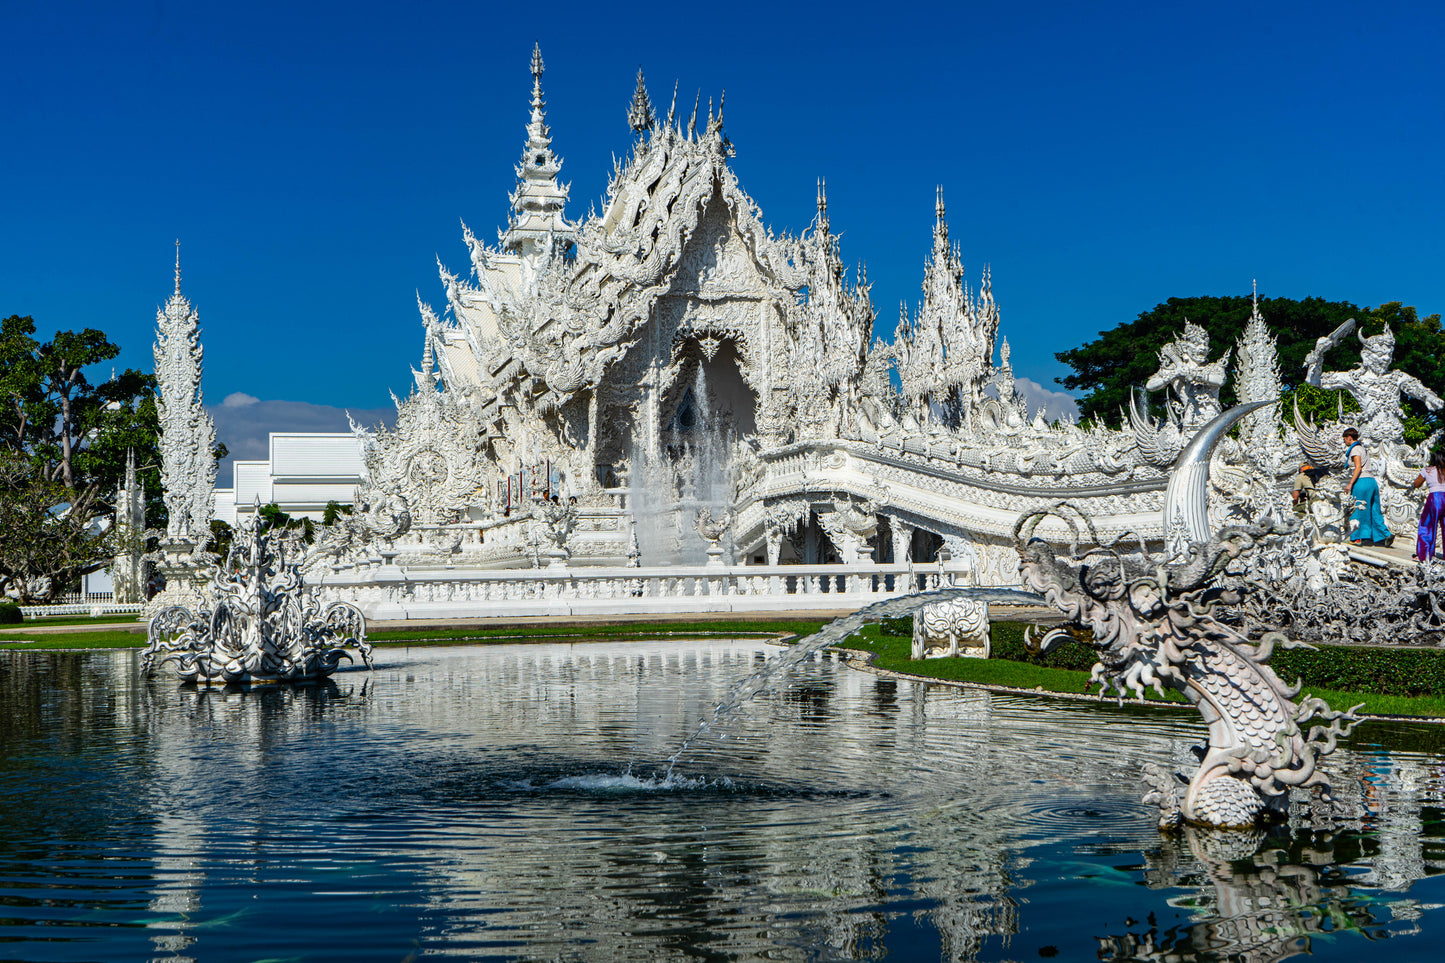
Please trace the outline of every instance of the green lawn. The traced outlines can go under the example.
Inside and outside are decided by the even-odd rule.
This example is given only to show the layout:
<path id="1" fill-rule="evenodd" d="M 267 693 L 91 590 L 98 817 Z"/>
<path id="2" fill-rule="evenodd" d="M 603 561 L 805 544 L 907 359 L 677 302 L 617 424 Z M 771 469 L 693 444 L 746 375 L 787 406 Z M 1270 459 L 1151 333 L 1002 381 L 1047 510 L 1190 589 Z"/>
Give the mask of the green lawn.
<path id="1" fill-rule="evenodd" d="M 93 624 L 98 625 L 140 624 L 138 615 L 117 613 L 95 617 L 85 615 L 31 617 L 18 625 L 12 624 L 0 625 L 0 629 L 30 626 L 68 626 Z"/>
<path id="2" fill-rule="evenodd" d="M 873 664 L 878 668 L 923 677 L 1033 690 L 1041 688 L 1046 692 L 1072 693 L 1097 692 L 1099 688 L 1088 689 L 1089 673 L 1081 670 L 1051 667 L 998 658 L 985 660 L 967 658 L 911 660 L 911 638 L 885 634 L 870 626 L 861 634 L 844 643 L 843 647 L 875 654 Z M 1300 696 L 1314 695 L 1324 699 L 1332 708 L 1344 709 L 1363 703 L 1363 712 L 1370 714 L 1424 717 L 1445 717 L 1445 695 L 1405 696 L 1338 690 L 1306 684 Z M 1184 702 L 1182 696 L 1168 689 L 1168 700 L 1161 700 L 1153 690 L 1147 690 L 1146 698 L 1152 702 Z M 995 623 L 995 633 L 1008 630 L 1009 623 Z"/>
<path id="3" fill-rule="evenodd" d="M 430 628 L 376 632 L 368 635 L 369 641 L 379 646 L 400 645 L 453 645 L 483 642 L 580 642 L 610 640 L 621 638 L 682 639 L 717 637 L 770 637 L 782 634 L 806 635 L 817 631 L 824 623 L 817 620 L 777 620 L 771 621 L 714 620 L 694 622 L 623 622 L 569 627 L 564 623 L 464 628 Z M 142 648 L 147 643 L 144 632 L 111 631 L 26 634 L 27 625 L 23 624 L 11 632 L 0 633 L 0 649 L 67 649 Z"/>

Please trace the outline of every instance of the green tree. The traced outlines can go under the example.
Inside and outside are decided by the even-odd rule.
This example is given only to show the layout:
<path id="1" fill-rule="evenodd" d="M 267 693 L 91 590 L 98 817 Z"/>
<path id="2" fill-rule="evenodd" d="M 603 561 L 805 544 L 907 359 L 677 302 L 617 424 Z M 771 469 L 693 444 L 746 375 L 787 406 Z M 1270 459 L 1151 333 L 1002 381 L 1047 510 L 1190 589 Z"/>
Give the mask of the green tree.
<path id="1" fill-rule="evenodd" d="M 29 560 L 15 570 L 33 587 L 44 582 L 36 567 L 51 557 L 55 584 L 47 591 L 61 592 L 80 574 L 104 564 L 103 555 L 80 562 L 79 545 L 99 546 L 79 533 L 103 534 L 114 511 L 114 495 L 124 475 L 128 452 L 134 451 L 140 478 L 150 498 L 147 515 L 152 524 L 165 524 L 160 479 L 153 377 L 130 368 L 94 382 L 87 371 L 116 357 L 120 349 L 96 329 L 57 332 L 49 342 L 38 339 L 33 318 L 13 315 L 0 321 L 0 455 L 5 461 L 6 484 L 0 488 L 0 511 L 7 512 L 6 549 Z M 69 541 L 59 535 L 61 527 L 70 530 Z"/>
<path id="2" fill-rule="evenodd" d="M 1117 425 L 1132 391 L 1141 388 L 1158 366 L 1158 350 L 1182 333 L 1186 319 L 1202 326 L 1209 332 L 1213 359 L 1235 346 L 1253 310 L 1251 297 L 1173 298 L 1099 335 L 1097 339 L 1055 355 L 1075 372 L 1056 380 L 1067 389 L 1086 392 L 1080 401 L 1080 417 Z M 1378 334 L 1388 321 L 1397 339 L 1395 364 L 1437 390 L 1445 388 L 1445 338 L 1438 314 L 1420 318 L 1415 308 L 1393 301 L 1372 309 L 1318 298 L 1302 299 L 1260 299 L 1259 310 L 1277 341 L 1281 379 L 1287 394 L 1302 381 L 1304 359 L 1319 337 L 1327 335 L 1352 316 L 1366 335 Z M 1351 337 L 1326 355 L 1327 370 L 1345 370 L 1359 363 L 1359 340 Z M 1428 413 L 1421 403 L 1409 401 L 1404 414 L 1427 432 L 1445 424 L 1440 413 Z M 1334 416 L 1335 399 L 1301 394 L 1302 412 L 1310 403 Z M 1221 393 L 1221 402 L 1227 406 L 1235 402 L 1234 385 L 1228 382 Z M 1150 397 L 1154 414 L 1163 413 L 1163 391 Z"/>
<path id="3" fill-rule="evenodd" d="M 261 519 L 260 527 L 264 530 L 293 531 L 300 532 L 302 541 L 307 544 L 313 543 L 315 538 L 315 521 L 307 516 L 294 517 L 279 508 L 275 502 L 261 506 L 258 511 Z"/>
<path id="4" fill-rule="evenodd" d="M 43 602 L 55 598 L 85 573 L 106 562 L 114 552 L 106 528 L 86 510 L 86 506 L 73 500 L 74 493 L 61 483 L 45 478 L 30 461 L 12 452 L 0 452 L 0 587 L 17 595 L 22 602 Z"/>
<path id="5" fill-rule="evenodd" d="M 336 525 L 340 518 L 344 515 L 353 515 L 354 506 L 347 504 L 343 504 L 335 500 L 330 500 L 326 505 L 323 512 L 322 525 L 329 527 Z"/>

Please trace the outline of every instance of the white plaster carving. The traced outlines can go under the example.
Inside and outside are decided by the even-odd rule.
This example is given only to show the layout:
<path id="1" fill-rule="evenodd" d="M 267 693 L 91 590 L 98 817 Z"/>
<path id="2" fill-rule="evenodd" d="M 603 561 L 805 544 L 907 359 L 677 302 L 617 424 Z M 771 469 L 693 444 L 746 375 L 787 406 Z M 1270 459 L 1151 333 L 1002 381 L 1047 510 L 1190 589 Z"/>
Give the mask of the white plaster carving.
<path id="1" fill-rule="evenodd" d="M 962 598 L 927 604 L 915 612 L 912 646 L 912 658 L 967 657 L 988 659 L 991 649 L 990 623 L 988 603 L 980 600 Z"/>
<path id="2" fill-rule="evenodd" d="M 160 427 L 161 474 L 168 517 L 166 536 L 169 541 L 199 547 L 209 539 L 216 471 L 214 423 L 203 407 L 201 384 L 203 350 L 199 340 L 198 313 L 181 291 L 179 245 L 177 241 L 174 293 L 157 315 L 157 332 L 153 350 L 157 383 L 156 405 Z"/>

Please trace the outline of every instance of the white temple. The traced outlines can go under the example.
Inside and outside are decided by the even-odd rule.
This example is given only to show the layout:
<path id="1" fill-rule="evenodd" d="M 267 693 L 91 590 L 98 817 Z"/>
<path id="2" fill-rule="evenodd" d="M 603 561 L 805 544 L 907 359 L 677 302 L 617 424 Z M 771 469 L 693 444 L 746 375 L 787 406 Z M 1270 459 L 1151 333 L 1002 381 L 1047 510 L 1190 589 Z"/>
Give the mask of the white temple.
<path id="1" fill-rule="evenodd" d="M 560 566 L 609 572 L 704 564 L 898 567 L 946 560 L 982 585 L 1018 584 L 1013 528 L 1021 514 L 1068 499 L 1089 515 L 1103 536 L 1133 535 L 1158 546 L 1169 534 L 1163 511 L 1168 470 L 1192 434 L 1216 412 L 1229 354 L 1210 363 L 1208 333 L 1195 325 L 1164 351 L 1152 387 L 1170 391 L 1170 417 L 1158 425 L 1134 409 L 1124 431 L 1031 419 L 1014 382 L 988 270 L 972 289 L 949 233 L 941 189 L 920 304 L 903 306 L 894 343 L 874 339 L 875 311 L 865 273 L 845 265 L 820 179 L 815 220 L 799 235 L 772 232 L 729 166 L 734 149 L 724 132 L 722 103 L 656 112 L 640 73 L 627 116 L 635 137 L 629 156 L 616 164 L 599 212 L 573 220 L 545 115 L 541 51 L 533 50 L 530 118 L 506 226 L 491 246 L 462 225 L 470 265 L 460 272 L 438 263 L 444 304 L 418 303 L 425 335 L 414 389 L 398 403 L 396 428 L 353 426 L 364 464 L 354 523 L 329 551 L 329 592 L 382 610 L 517 597 L 516 570 Z M 1217 453 L 1209 516 L 1216 522 L 1285 505 L 1298 442 L 1266 414 L 1245 422 L 1246 444 L 1230 440 Z M 1237 392 L 1242 399 L 1277 397 L 1279 378 L 1273 344 L 1260 318 L 1238 347 Z M 1391 482 L 1386 500 L 1392 524 L 1407 525 L 1408 498 Z M 1382 473 L 1419 455 L 1402 446 L 1378 460 Z"/>

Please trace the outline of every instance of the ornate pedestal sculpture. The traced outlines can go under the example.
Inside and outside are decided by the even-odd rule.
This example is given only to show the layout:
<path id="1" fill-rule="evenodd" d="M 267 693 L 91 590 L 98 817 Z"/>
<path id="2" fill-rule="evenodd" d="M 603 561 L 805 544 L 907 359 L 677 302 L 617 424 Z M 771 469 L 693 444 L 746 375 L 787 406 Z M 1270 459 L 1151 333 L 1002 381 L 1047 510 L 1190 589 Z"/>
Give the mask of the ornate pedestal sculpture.
<path id="1" fill-rule="evenodd" d="M 541 553 L 549 559 L 547 567 L 551 569 L 563 569 L 571 556 L 571 552 L 567 544 L 578 515 L 575 505 L 557 500 L 550 501 L 539 501 L 536 514 L 542 524 L 541 535 L 550 545 Z"/>
<path id="2" fill-rule="evenodd" d="M 706 564 L 710 567 L 721 567 L 726 564 L 725 557 L 726 551 L 721 544 L 722 538 L 728 533 L 732 518 L 731 513 L 725 513 L 721 519 L 714 519 L 710 508 L 704 508 L 698 511 L 696 519 L 696 529 L 707 544 L 706 552 L 707 560 Z"/>
<path id="3" fill-rule="evenodd" d="M 988 603 L 980 600 L 961 598 L 927 605 L 915 612 L 912 649 L 912 659 L 965 656 L 988 659 L 991 649 L 990 625 Z"/>
<path id="4" fill-rule="evenodd" d="M 1059 558 L 1050 544 L 1028 538 L 1045 516 L 1062 517 L 1078 535 L 1077 517 L 1098 543 L 1088 518 L 1060 506 L 1023 516 L 1016 528 L 1024 582 L 1067 616 L 1069 625 L 1049 631 L 1038 644 L 1045 650 L 1062 640 L 1084 636 L 1099 654 L 1092 676 L 1105 690 L 1142 697 L 1145 686 L 1176 689 L 1198 708 L 1210 729 L 1198 769 L 1190 780 L 1151 766 L 1145 777 L 1153 789 L 1144 799 L 1159 804 L 1161 829 L 1185 823 L 1222 828 L 1245 828 L 1282 815 L 1288 804 L 1288 789 L 1318 787 L 1327 794 L 1330 782 L 1316 764 L 1355 723 L 1355 709 L 1339 713 L 1314 696 L 1296 704 L 1299 686 L 1287 686 L 1266 664 L 1275 646 L 1291 644 L 1282 633 L 1268 632 L 1255 642 L 1218 620 L 1216 606 L 1239 603 L 1240 593 L 1218 586 L 1226 567 L 1277 528 L 1273 525 L 1232 527 L 1190 547 L 1189 558 L 1178 565 L 1103 545 L 1074 560 Z M 1328 723 L 1303 729 L 1312 719 Z"/>
<path id="5" fill-rule="evenodd" d="M 345 647 L 355 645 L 368 668 L 372 665 L 370 645 L 365 641 L 365 617 L 350 603 L 336 602 L 322 607 L 307 589 L 296 564 L 288 559 L 293 547 L 289 536 L 258 528 L 258 516 L 254 515 L 238 529 L 228 557 L 215 569 L 205 593 L 208 599 L 195 610 L 181 606 L 166 607 L 151 619 L 148 632 L 149 644 L 142 657 L 142 669 L 148 676 L 158 663 L 175 662 L 177 674 L 185 681 L 203 684 L 310 680 L 330 676 L 342 658 L 352 659 Z"/>
<path id="6" fill-rule="evenodd" d="M 196 542 L 183 538 L 161 537 L 157 551 L 145 555 L 145 561 L 151 563 L 154 571 L 164 582 L 164 589 L 147 602 L 143 617 L 153 618 L 169 608 L 198 608 L 204 605 L 206 597 L 207 570 L 215 555 L 198 551 L 200 547 Z"/>

